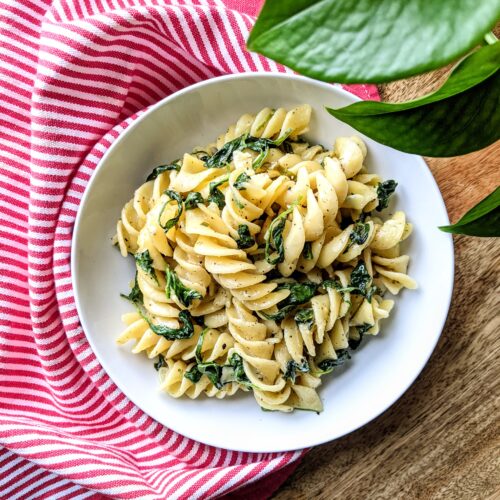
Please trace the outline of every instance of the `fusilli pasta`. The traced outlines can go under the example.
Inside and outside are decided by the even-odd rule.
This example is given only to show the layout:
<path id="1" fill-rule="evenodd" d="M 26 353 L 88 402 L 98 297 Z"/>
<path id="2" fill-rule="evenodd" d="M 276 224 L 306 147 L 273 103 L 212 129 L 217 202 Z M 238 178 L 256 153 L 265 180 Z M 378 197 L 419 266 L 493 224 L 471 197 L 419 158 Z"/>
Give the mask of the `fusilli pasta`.
<path id="1" fill-rule="evenodd" d="M 368 149 L 359 137 L 337 137 L 332 151 L 306 142 L 301 135 L 307 132 L 312 110 L 306 103 L 291 110 L 265 108 L 256 115 L 244 115 L 212 144 L 194 149 L 175 162 L 156 167 L 122 210 L 114 241 L 123 256 L 132 255 L 136 262 L 136 277 L 128 298 L 138 310 L 122 316 L 126 327 L 117 340 L 120 345 L 134 339 L 133 351 L 155 359 L 162 389 L 173 397 L 205 395 L 220 398 L 251 389 L 258 404 L 265 410 L 291 411 L 295 409 L 322 411 L 322 403 L 317 392 L 322 377 L 347 361 L 366 335 L 377 335 L 381 320 L 388 317 L 394 304 L 385 293 L 398 294 L 402 288 L 416 288 L 416 282 L 407 275 L 409 256 L 400 254 L 400 244 L 413 231 L 403 212 L 397 211 L 384 221 L 380 216 L 397 184 L 393 180 L 383 182 L 376 174 L 369 173 L 364 163 Z"/>

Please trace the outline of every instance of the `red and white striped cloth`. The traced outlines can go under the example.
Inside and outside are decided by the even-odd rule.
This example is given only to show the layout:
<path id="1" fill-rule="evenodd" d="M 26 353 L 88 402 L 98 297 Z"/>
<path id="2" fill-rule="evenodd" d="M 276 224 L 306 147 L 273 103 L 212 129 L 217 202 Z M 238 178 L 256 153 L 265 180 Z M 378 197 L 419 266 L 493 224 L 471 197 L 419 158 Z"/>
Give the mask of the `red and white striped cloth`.
<path id="1" fill-rule="evenodd" d="M 245 50 L 245 41 L 261 2 L 239 0 L 0 0 L 0 209 L 0 446 L 0 499 L 58 498 L 210 498 L 237 490 L 244 498 L 267 498 L 294 469 L 303 452 L 272 454 L 239 453 L 206 446 L 170 431 L 143 413 L 118 390 L 98 363 L 85 338 L 76 313 L 70 275 L 70 250 L 72 229 L 81 196 L 100 158 L 120 132 L 147 106 L 192 83 L 227 73 L 288 70 Z M 350 90 L 365 98 L 377 98 L 375 87 L 356 86 Z"/>

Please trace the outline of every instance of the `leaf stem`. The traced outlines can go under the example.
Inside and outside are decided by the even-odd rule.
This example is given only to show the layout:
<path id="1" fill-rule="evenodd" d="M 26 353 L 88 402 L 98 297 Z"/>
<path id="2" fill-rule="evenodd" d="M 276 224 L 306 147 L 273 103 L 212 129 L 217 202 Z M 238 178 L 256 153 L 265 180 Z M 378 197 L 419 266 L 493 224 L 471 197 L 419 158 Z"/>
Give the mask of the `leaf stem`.
<path id="1" fill-rule="evenodd" d="M 499 40 L 493 32 L 489 32 L 485 34 L 484 39 L 487 43 L 487 44 L 491 45 L 497 42 Z"/>

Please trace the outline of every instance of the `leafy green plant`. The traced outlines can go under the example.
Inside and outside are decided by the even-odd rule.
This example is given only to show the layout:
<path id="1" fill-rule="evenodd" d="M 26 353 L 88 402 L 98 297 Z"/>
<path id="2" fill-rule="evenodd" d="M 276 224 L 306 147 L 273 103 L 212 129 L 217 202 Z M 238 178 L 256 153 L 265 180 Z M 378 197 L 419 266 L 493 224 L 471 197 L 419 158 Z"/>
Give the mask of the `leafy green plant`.
<path id="1" fill-rule="evenodd" d="M 379 142 L 403 151 L 427 156 L 442 157 L 461 155 L 484 148 L 500 138 L 500 44 L 490 31 L 500 17 L 500 2 L 496 0 L 452 0 L 431 2 L 427 0 L 267 0 L 248 39 L 248 48 L 286 65 L 307 76 L 321 80 L 343 83 L 382 83 L 432 70 L 461 58 L 441 88 L 424 97 L 396 104 L 371 101 L 358 102 L 340 109 L 327 108 L 330 114 Z M 496 191 L 454 225 L 442 227 L 443 231 L 479 236 L 500 236 L 498 217 L 499 197 Z M 379 207 L 383 208 L 393 186 L 388 184 L 387 196 L 379 195 Z"/>

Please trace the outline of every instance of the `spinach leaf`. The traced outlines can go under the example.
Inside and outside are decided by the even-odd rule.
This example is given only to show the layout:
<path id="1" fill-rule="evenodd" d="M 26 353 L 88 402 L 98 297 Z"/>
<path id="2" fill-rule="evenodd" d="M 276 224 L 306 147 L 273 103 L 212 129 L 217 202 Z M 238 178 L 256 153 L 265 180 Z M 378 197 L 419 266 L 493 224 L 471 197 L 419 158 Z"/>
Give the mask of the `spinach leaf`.
<path id="1" fill-rule="evenodd" d="M 235 151 L 241 151 L 245 149 L 249 149 L 259 153 L 252 165 L 255 170 L 261 166 L 265 159 L 270 147 L 280 147 L 293 130 L 290 129 L 275 140 L 250 136 L 245 134 L 226 143 L 210 158 L 205 163 L 206 168 L 221 168 L 229 164 L 232 160 L 233 155 Z"/>
<path id="2" fill-rule="evenodd" d="M 170 298 L 172 293 L 174 294 L 184 307 L 189 307 L 194 300 L 203 298 L 199 292 L 189 288 L 185 286 L 179 278 L 177 274 L 167 266 L 165 271 L 166 279 L 166 285 L 165 287 L 166 297 Z"/>
<path id="3" fill-rule="evenodd" d="M 323 281 L 321 285 L 323 287 L 327 289 L 327 288 L 331 288 L 336 290 L 342 294 L 355 291 L 359 290 L 356 287 L 350 286 L 343 287 L 343 286 L 338 278 L 333 278 L 335 279 L 328 279 Z"/>
<path id="4" fill-rule="evenodd" d="M 163 230 L 167 233 L 170 229 L 176 225 L 183 211 L 183 200 L 180 194 L 175 191 L 171 190 L 166 190 L 164 193 L 170 198 L 163 206 L 158 217 L 158 223 Z M 161 222 L 161 217 L 166 207 L 171 201 L 176 201 L 178 206 L 177 213 L 173 218 L 168 220 L 164 225 Z"/>
<path id="5" fill-rule="evenodd" d="M 377 189 L 377 196 L 379 201 L 376 210 L 380 212 L 388 207 L 390 197 L 394 192 L 398 184 L 395 180 L 388 180 L 378 184 Z"/>
<path id="6" fill-rule="evenodd" d="M 351 286 L 354 287 L 353 293 L 362 295 L 366 295 L 367 291 L 372 279 L 365 265 L 364 261 L 360 260 L 357 265 L 353 270 L 350 278 L 351 282 Z"/>
<path id="7" fill-rule="evenodd" d="M 236 179 L 233 185 L 235 189 L 240 190 L 246 190 L 246 188 L 244 184 L 249 182 L 250 180 L 251 179 L 249 175 L 244 172 L 243 171 Z"/>
<path id="8" fill-rule="evenodd" d="M 309 329 L 311 329 L 314 323 L 314 316 L 313 309 L 311 308 L 303 308 L 305 309 L 301 309 L 295 314 L 294 319 L 297 324 L 303 324 Z"/>
<path id="9" fill-rule="evenodd" d="M 226 365 L 221 365 L 214 362 L 199 362 L 183 375 L 194 383 L 197 383 L 203 375 L 207 376 L 212 384 L 219 390 L 223 388 L 223 386 L 229 383 L 236 382 L 246 386 L 252 386 L 244 370 L 242 357 L 236 353 L 233 353 Z"/>
<path id="10" fill-rule="evenodd" d="M 334 368 L 343 365 L 347 360 L 352 359 L 347 349 L 342 349 L 337 351 L 336 350 L 337 358 L 335 359 L 325 359 L 318 363 L 318 368 L 325 374 L 332 372 Z"/>
<path id="11" fill-rule="evenodd" d="M 181 324 L 181 328 L 171 328 L 164 324 L 154 324 L 151 319 L 149 313 L 145 308 L 143 304 L 143 295 L 138 285 L 136 272 L 135 283 L 129 295 L 119 294 L 124 298 L 132 302 L 135 306 L 138 312 L 148 324 L 150 329 L 156 334 L 164 337 L 168 340 L 185 339 L 191 338 L 194 333 L 194 328 L 191 315 L 186 309 L 179 312 L 179 320 Z"/>
<path id="12" fill-rule="evenodd" d="M 380 293 L 380 289 L 375 286 L 370 286 L 372 279 L 368 272 L 364 261 L 360 260 L 351 273 L 351 281 L 350 286 L 343 287 L 339 279 L 337 278 L 324 280 L 320 285 L 326 289 L 331 288 L 337 290 L 342 296 L 344 301 L 344 294 L 349 292 L 354 294 L 363 296 L 370 302 L 371 302 L 373 295 Z"/>
<path id="13" fill-rule="evenodd" d="M 370 224 L 357 221 L 354 225 L 352 230 L 349 236 L 349 241 L 343 253 L 345 253 L 350 249 L 352 245 L 356 244 L 361 245 L 365 243 L 369 235 L 370 229 Z"/>
<path id="14" fill-rule="evenodd" d="M 167 364 L 166 360 L 164 356 L 160 354 L 158 358 L 158 361 L 154 363 L 154 367 L 156 371 L 158 371 L 162 368 L 167 366 Z"/>
<path id="15" fill-rule="evenodd" d="M 184 202 L 185 211 L 186 210 L 191 210 L 197 208 L 198 204 L 203 204 L 204 202 L 202 195 L 198 192 L 189 192 Z"/>
<path id="16" fill-rule="evenodd" d="M 300 202 L 298 200 L 293 203 L 284 211 L 277 216 L 271 223 L 266 233 L 265 240 L 265 258 L 268 263 L 273 265 L 281 263 L 284 261 L 285 257 L 283 234 L 286 224 L 286 220 L 288 215 L 293 212 L 294 207 Z M 271 257 L 274 253 L 278 254 L 275 257 Z"/>
<path id="17" fill-rule="evenodd" d="M 313 259 L 312 244 L 312 242 L 308 242 L 310 241 L 306 242 L 305 243 L 303 251 L 303 255 L 306 260 L 310 260 Z"/>
<path id="18" fill-rule="evenodd" d="M 199 363 L 195 365 L 188 371 L 184 373 L 184 377 L 190 380 L 194 383 L 198 383 L 203 375 L 206 375 L 210 381 L 217 389 L 221 389 L 223 385 L 220 381 L 221 376 L 222 372 L 222 366 L 217 364 L 214 362 L 209 362 L 205 363 Z"/>
<path id="19" fill-rule="evenodd" d="M 142 251 L 144 252 L 134 254 L 134 258 L 138 266 L 147 274 L 158 284 L 158 280 L 154 269 L 152 265 L 153 264 L 153 260 L 150 255 L 149 250 Z"/>
<path id="20" fill-rule="evenodd" d="M 455 60 L 479 44 L 484 34 L 491 29 L 500 16 L 500 5 L 496 0 L 470 1 L 387 0 L 369 1 L 347 0 L 267 0 L 264 5 L 247 41 L 248 48 L 274 60 L 304 75 L 328 82 L 353 83 L 380 83 L 394 80 L 435 69 Z"/>
<path id="21" fill-rule="evenodd" d="M 456 224 L 447 226 L 442 226 L 438 228 L 445 232 L 457 234 L 463 234 L 472 236 L 491 237 L 496 237 L 500 236 L 500 187 L 497 187 L 494 192 L 489 195 L 467 212 Z"/>
<path id="22" fill-rule="evenodd" d="M 348 340 L 349 346 L 352 350 L 356 350 L 362 342 L 364 334 L 375 325 L 367 324 L 369 323 L 364 323 L 364 324 L 356 327 L 359 336 L 358 339 L 355 339 L 351 338 Z"/>
<path id="23" fill-rule="evenodd" d="M 215 154 L 205 161 L 205 166 L 208 168 L 221 168 L 229 164 L 235 151 L 243 149 L 245 147 L 245 143 L 247 136 L 249 135 L 245 134 L 232 140 L 224 144 Z"/>
<path id="24" fill-rule="evenodd" d="M 309 365 L 306 359 L 302 359 L 302 362 L 299 364 L 292 360 L 287 363 L 286 368 L 284 375 L 284 380 L 291 380 L 292 384 L 294 384 L 297 376 L 297 371 L 304 373 L 309 373 L 310 369 Z"/>
<path id="25" fill-rule="evenodd" d="M 290 290 L 290 295 L 277 304 L 278 312 L 274 313 L 268 313 L 260 312 L 267 319 L 277 321 L 281 321 L 299 305 L 306 303 L 313 297 L 317 290 L 318 286 L 316 283 L 310 282 L 305 282 L 301 283 L 295 282 L 288 282 L 279 284 L 275 291 L 286 289 Z"/>
<path id="26" fill-rule="evenodd" d="M 500 42 L 478 50 L 467 57 L 457 66 L 443 86 L 434 93 L 419 99 L 397 104 L 364 101 L 339 109 L 327 109 L 330 114 L 380 143 L 405 152 L 434 157 L 447 157 L 461 155 L 484 148 L 500 138 L 500 115 L 497 111 L 500 98 Z"/>
<path id="27" fill-rule="evenodd" d="M 225 197 L 223 193 L 217 188 L 228 181 L 229 176 L 225 176 L 224 178 L 218 181 L 210 182 L 209 187 L 209 195 L 207 199 L 208 202 L 214 202 L 221 210 L 225 205 Z"/>
<path id="28" fill-rule="evenodd" d="M 143 300 L 143 294 L 138 284 L 137 277 L 137 273 L 136 271 L 134 284 L 129 294 L 130 295 L 120 294 L 120 296 L 126 299 L 135 304 L 140 303 L 142 304 Z"/>
<path id="29" fill-rule="evenodd" d="M 146 179 L 146 182 L 149 181 L 156 179 L 160 174 L 166 171 L 170 171 L 173 170 L 178 171 L 182 168 L 180 167 L 182 166 L 175 162 L 171 164 L 161 165 L 153 169 L 153 170 L 148 176 Z"/>
<path id="30" fill-rule="evenodd" d="M 181 327 L 177 329 L 168 327 L 166 324 L 153 324 L 150 320 L 145 317 L 146 321 L 148 321 L 150 329 L 155 333 L 169 340 L 188 339 L 192 337 L 194 332 L 194 328 L 191 315 L 188 310 L 183 310 L 179 312 L 179 318 L 181 325 Z"/>
<path id="31" fill-rule="evenodd" d="M 246 249 L 252 247 L 255 243 L 255 239 L 251 236 L 248 225 L 243 224 L 239 225 L 237 230 L 239 238 L 238 237 L 237 244 L 239 249 Z"/>
<path id="32" fill-rule="evenodd" d="M 242 357 L 237 353 L 233 353 L 229 359 L 229 368 L 233 369 L 231 374 L 226 375 L 227 382 L 226 383 L 234 381 L 239 383 L 248 387 L 252 386 L 244 370 L 243 361 Z"/>

